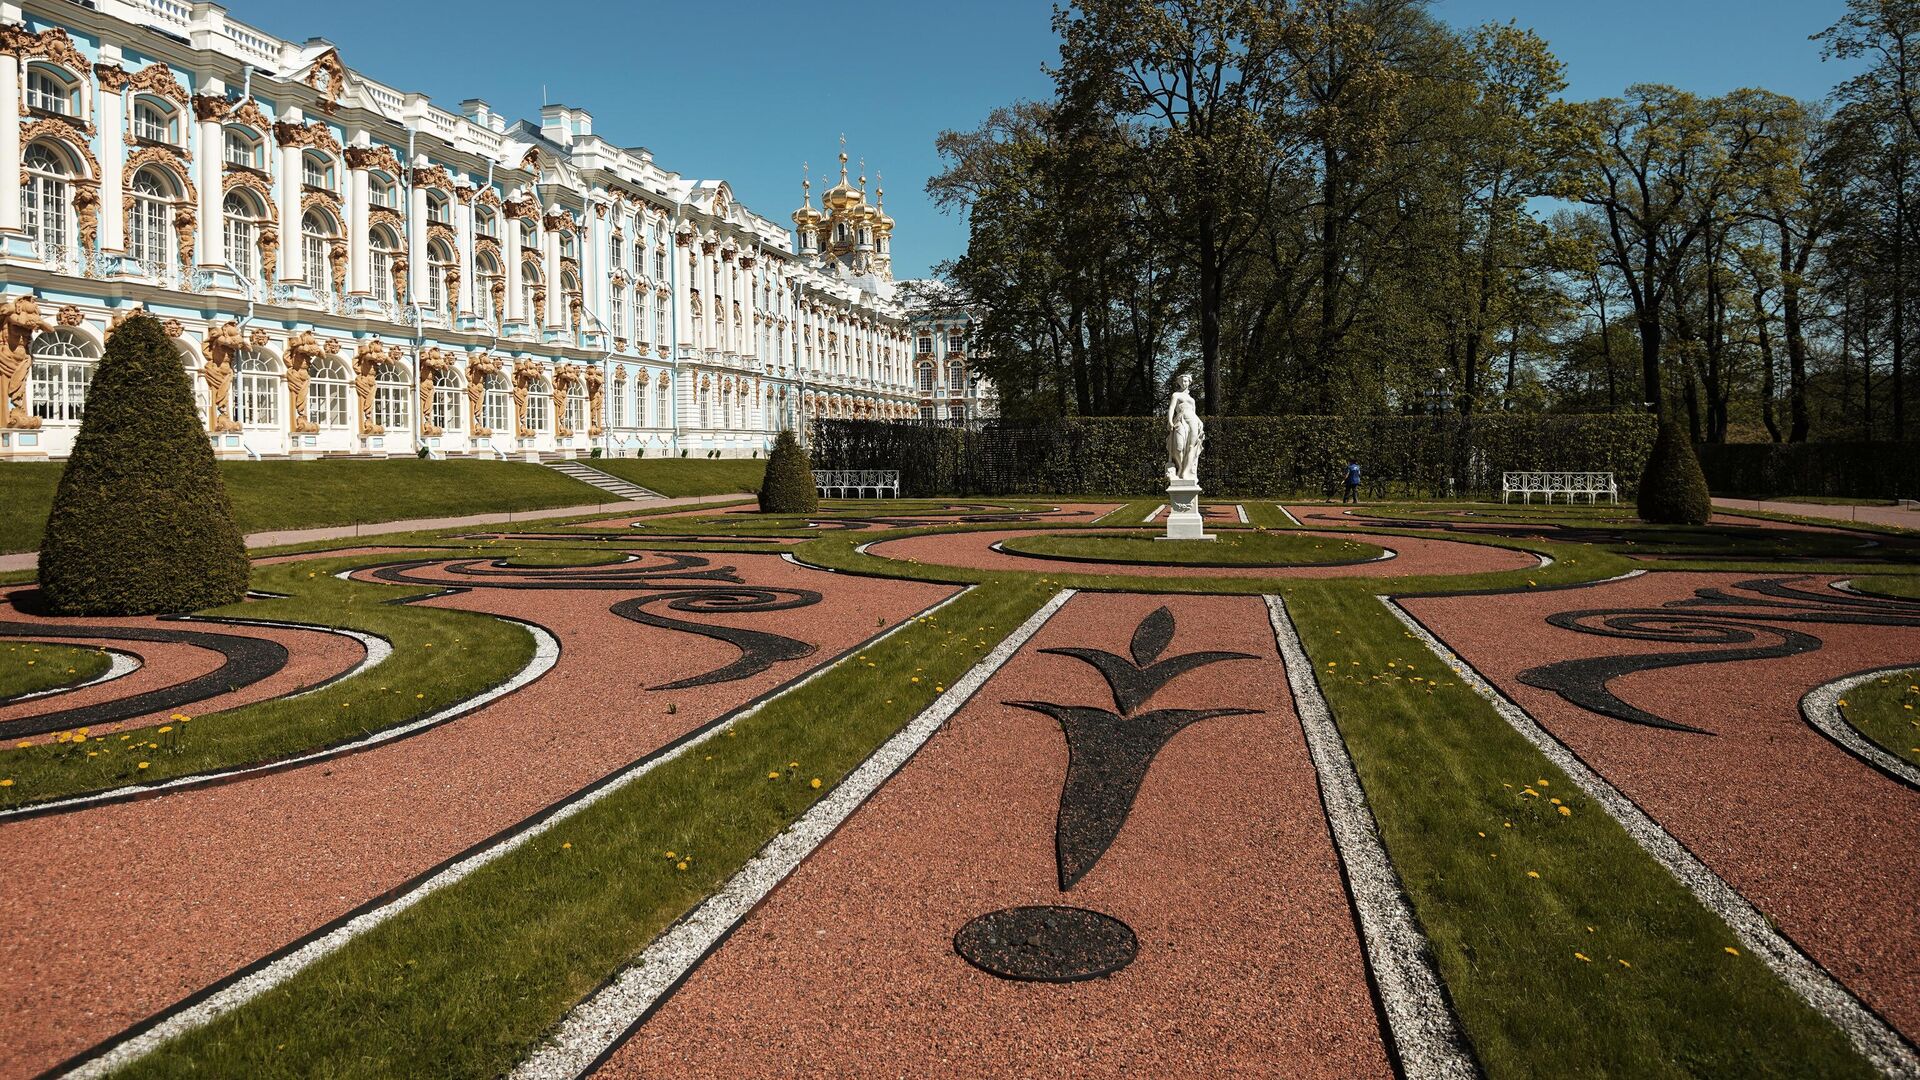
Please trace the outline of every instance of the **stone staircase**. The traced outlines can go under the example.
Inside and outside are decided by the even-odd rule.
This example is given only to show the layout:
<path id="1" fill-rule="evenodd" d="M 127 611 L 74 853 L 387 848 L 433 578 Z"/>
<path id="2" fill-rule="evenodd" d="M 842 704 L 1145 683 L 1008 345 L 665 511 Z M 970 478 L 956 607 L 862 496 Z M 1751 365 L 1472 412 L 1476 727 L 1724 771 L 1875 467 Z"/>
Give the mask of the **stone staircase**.
<path id="1" fill-rule="evenodd" d="M 543 465 L 571 478 L 593 486 L 625 500 L 662 499 L 662 495 L 571 459 L 543 461 Z"/>

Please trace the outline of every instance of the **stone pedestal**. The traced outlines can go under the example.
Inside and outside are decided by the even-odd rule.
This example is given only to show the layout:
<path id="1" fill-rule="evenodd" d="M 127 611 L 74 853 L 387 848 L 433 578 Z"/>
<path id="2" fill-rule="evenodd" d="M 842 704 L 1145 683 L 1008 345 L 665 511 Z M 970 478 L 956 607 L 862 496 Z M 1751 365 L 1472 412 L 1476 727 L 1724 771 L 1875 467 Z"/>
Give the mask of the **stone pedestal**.
<path id="1" fill-rule="evenodd" d="M 1201 487 L 1197 484 L 1185 484 L 1175 483 L 1168 486 L 1167 493 L 1169 510 L 1165 535 L 1156 539 L 1166 540 L 1215 540 L 1215 536 L 1205 532 L 1199 502 Z"/>
<path id="2" fill-rule="evenodd" d="M 36 429 L 0 429 L 0 461 L 47 461 L 48 457 L 42 433 Z M 5 403 L 0 401 L 0 412 L 4 412 Z"/>

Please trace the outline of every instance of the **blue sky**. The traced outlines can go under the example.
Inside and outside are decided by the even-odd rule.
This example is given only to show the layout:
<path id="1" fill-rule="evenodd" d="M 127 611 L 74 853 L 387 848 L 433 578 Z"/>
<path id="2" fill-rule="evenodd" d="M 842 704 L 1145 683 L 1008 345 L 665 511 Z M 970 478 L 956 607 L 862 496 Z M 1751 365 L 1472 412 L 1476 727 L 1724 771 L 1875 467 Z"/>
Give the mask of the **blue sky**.
<path id="1" fill-rule="evenodd" d="M 1049 4 L 1035 0 L 970 0 L 956 4 L 882 4 L 819 0 L 804 3 L 630 4 L 553 0 L 537 3 L 336 0 L 324 5 L 288 0 L 228 0 L 231 16 L 284 38 L 326 37 L 338 44 L 348 64 L 391 86 L 425 93 L 449 110 L 465 97 L 481 97 L 509 117 L 536 117 L 542 97 L 593 111 L 596 133 L 621 145 L 647 145 L 663 166 L 693 177 L 727 179 L 745 204 L 781 222 L 798 203 L 801 162 L 811 161 L 816 179 L 834 167 L 841 131 L 856 162 L 865 156 L 870 179 L 884 174 L 888 212 L 899 221 L 894 248 L 897 275 L 918 276 L 966 247 L 965 225 L 935 209 L 922 193 L 926 177 L 940 169 L 932 140 L 940 129 L 973 127 L 995 105 L 1049 93 L 1042 66 L 1055 58 Z M 1837 19 L 1843 0 L 1614 0 L 1607 4 L 1510 0 L 1436 0 L 1435 13 L 1457 27 L 1514 19 L 1541 32 L 1568 66 L 1573 97 L 1612 95 L 1631 82 L 1661 80 L 1709 95 L 1753 84 L 1801 97 L 1821 97 L 1845 73 L 1806 38 Z"/>

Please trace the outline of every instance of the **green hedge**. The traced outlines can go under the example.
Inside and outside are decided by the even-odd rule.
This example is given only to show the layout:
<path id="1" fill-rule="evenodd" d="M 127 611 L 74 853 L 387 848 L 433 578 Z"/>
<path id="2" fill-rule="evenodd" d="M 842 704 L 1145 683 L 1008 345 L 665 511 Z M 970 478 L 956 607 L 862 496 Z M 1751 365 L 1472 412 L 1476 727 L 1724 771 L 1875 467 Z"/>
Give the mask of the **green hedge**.
<path id="1" fill-rule="evenodd" d="M 1210 418 L 1199 473 L 1208 493 L 1249 497 L 1295 497 L 1330 492 L 1350 460 L 1361 463 L 1369 497 L 1392 495 L 1497 494 L 1503 470 L 1611 470 L 1625 489 L 1639 477 L 1657 429 L 1650 416 L 1623 413 L 1600 415 L 1497 414 L 1470 418 L 1406 416 L 1291 416 Z M 811 450 L 816 469 L 900 469 L 904 496 L 1067 494 L 1142 496 L 1164 491 L 1165 428 L 1159 417 L 1073 418 L 1048 427 L 954 426 L 850 420 L 815 421 Z"/>
<path id="2" fill-rule="evenodd" d="M 1755 497 L 1793 495 L 1844 498 L 1920 498 L 1920 443 L 1776 443 L 1704 445 L 1696 447 L 1708 485 L 1717 494 Z"/>

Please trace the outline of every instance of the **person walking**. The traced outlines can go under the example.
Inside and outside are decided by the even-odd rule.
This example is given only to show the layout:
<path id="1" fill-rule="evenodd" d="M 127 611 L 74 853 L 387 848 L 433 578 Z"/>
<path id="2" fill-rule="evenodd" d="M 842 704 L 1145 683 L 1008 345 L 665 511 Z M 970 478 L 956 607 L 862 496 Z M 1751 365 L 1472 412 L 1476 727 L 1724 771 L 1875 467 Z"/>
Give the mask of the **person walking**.
<path id="1" fill-rule="evenodd" d="M 1344 487 L 1343 503 L 1357 503 L 1359 489 L 1361 481 L 1361 466 L 1356 462 L 1349 462 L 1346 468 Z"/>

